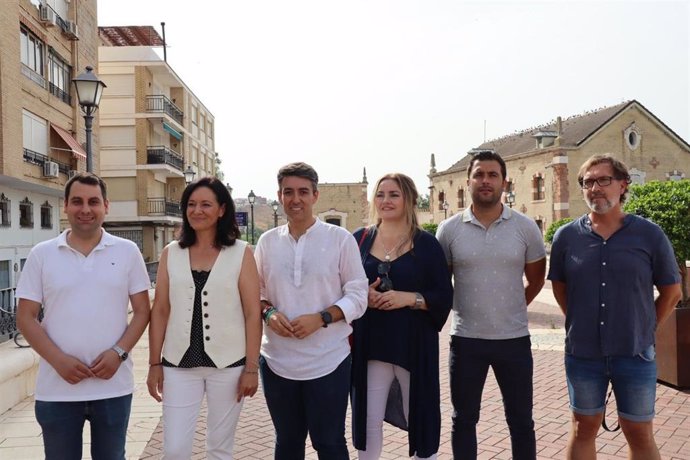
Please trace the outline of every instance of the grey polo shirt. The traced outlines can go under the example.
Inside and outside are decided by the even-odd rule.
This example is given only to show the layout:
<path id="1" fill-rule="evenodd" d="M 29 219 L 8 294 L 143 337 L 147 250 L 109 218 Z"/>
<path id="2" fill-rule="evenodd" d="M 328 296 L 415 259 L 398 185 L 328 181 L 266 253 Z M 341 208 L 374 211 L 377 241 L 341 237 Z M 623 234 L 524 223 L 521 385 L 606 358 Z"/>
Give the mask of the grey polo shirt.
<path id="1" fill-rule="evenodd" d="M 545 258 L 545 250 L 540 230 L 532 219 L 504 205 L 502 215 L 487 228 L 478 221 L 469 208 L 441 223 L 437 232 L 437 237 L 445 253 L 447 261 L 453 272 L 454 286 L 453 316 L 451 334 L 462 337 L 498 340 L 529 336 L 523 277 L 525 265 Z"/>

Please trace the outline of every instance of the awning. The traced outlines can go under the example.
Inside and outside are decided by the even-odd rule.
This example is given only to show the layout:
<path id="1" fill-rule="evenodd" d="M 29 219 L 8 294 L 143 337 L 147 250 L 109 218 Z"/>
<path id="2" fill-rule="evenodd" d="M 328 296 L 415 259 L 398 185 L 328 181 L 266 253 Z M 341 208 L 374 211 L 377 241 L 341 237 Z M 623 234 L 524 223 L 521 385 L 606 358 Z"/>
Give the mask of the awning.
<path id="1" fill-rule="evenodd" d="M 174 128 L 165 122 L 163 122 L 163 129 L 169 133 L 174 137 L 179 140 L 182 140 L 183 134 L 174 129 Z"/>
<path id="2" fill-rule="evenodd" d="M 51 127 L 65 142 L 69 147 L 72 152 L 73 158 L 79 159 L 86 160 L 86 153 L 79 142 L 67 131 L 51 123 Z"/>

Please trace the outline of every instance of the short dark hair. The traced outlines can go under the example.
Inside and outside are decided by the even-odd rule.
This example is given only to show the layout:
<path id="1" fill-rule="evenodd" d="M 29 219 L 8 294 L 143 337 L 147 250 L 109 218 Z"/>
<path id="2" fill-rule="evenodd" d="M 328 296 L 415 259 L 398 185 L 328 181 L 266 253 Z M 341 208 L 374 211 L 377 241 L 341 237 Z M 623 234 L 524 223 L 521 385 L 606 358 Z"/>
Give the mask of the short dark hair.
<path id="1" fill-rule="evenodd" d="M 622 180 L 629 184 L 632 182 L 626 165 L 621 161 L 615 158 L 610 154 L 595 154 L 586 160 L 580 168 L 577 179 L 580 186 L 582 188 L 584 176 L 591 167 L 604 163 L 610 164 L 613 170 L 613 177 L 617 180 Z M 628 191 L 627 186 L 625 192 L 621 194 L 620 199 L 621 204 L 625 203 Z"/>
<path id="2" fill-rule="evenodd" d="M 76 182 L 89 185 L 96 185 L 100 187 L 102 194 L 103 199 L 107 201 L 107 189 L 106 184 L 101 177 L 89 172 L 78 172 L 67 181 L 65 185 L 64 192 L 64 197 L 65 201 L 68 201 L 71 190 L 72 184 Z"/>
<path id="3" fill-rule="evenodd" d="M 234 203 L 226 186 L 218 179 L 214 177 L 207 176 L 199 179 L 189 184 L 182 193 L 181 202 L 182 218 L 183 222 L 178 241 L 180 247 L 184 248 L 192 246 L 196 241 L 196 234 L 189 222 L 186 211 L 191 194 L 199 187 L 207 187 L 213 192 L 220 206 L 225 205 L 225 213 L 218 219 L 216 236 L 214 246 L 219 248 L 223 246 L 232 246 L 240 236 L 240 232 L 236 220 Z"/>
<path id="4" fill-rule="evenodd" d="M 495 161 L 499 163 L 503 179 L 505 180 L 507 176 L 507 171 L 505 162 L 499 154 L 492 150 L 482 150 L 474 154 L 471 154 L 471 159 L 467 171 L 468 178 L 472 177 L 471 176 L 471 172 L 475 163 L 479 161 Z"/>
<path id="5" fill-rule="evenodd" d="M 282 179 L 289 176 L 301 177 L 310 180 L 312 184 L 313 191 L 317 191 L 318 187 L 318 175 L 313 167 L 303 162 L 294 162 L 280 168 L 277 176 L 277 180 L 280 188 L 282 187 Z"/>

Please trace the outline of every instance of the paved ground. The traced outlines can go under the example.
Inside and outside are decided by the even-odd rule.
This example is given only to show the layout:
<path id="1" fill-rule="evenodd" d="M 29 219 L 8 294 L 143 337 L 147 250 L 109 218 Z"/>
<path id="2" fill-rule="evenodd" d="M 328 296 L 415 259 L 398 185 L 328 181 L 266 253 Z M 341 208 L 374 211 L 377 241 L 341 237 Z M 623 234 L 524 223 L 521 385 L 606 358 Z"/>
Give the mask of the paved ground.
<path id="1" fill-rule="evenodd" d="M 563 459 L 569 428 L 570 415 L 562 361 L 563 333 L 563 319 L 547 286 L 530 308 L 530 318 L 535 364 L 534 388 L 535 398 L 534 414 L 540 459 Z M 128 459 L 161 459 L 162 428 L 160 422 L 160 406 L 148 396 L 144 383 L 148 351 L 145 338 L 134 352 L 137 383 L 127 444 Z M 661 458 L 675 460 L 690 460 L 690 391 L 683 392 L 660 385 L 657 389 L 657 416 L 655 422 L 656 438 L 661 450 Z M 29 398 L 0 416 L 0 459 L 42 459 L 40 430 L 33 417 L 33 400 Z M 273 454 L 273 430 L 263 396 L 260 391 L 255 397 L 245 402 L 236 437 L 235 458 L 240 459 L 271 459 Z M 484 393 L 481 418 L 478 429 L 479 459 L 507 459 L 511 458 L 509 434 L 505 423 L 499 389 L 490 374 Z M 451 408 L 446 367 L 447 359 L 447 332 L 441 336 L 441 408 L 443 421 L 439 459 L 452 459 L 450 444 L 450 424 Z M 627 458 L 627 448 L 622 434 L 600 433 L 597 443 L 600 460 Z M 387 426 L 384 432 L 385 443 L 382 459 L 407 459 L 407 438 L 405 433 Z M 201 417 L 197 430 L 194 459 L 204 459 L 204 418 Z M 609 420 L 614 421 L 615 403 L 609 410 Z M 316 455 L 309 446 L 307 459 L 317 459 Z M 351 450 L 352 458 L 356 458 L 355 452 Z"/>

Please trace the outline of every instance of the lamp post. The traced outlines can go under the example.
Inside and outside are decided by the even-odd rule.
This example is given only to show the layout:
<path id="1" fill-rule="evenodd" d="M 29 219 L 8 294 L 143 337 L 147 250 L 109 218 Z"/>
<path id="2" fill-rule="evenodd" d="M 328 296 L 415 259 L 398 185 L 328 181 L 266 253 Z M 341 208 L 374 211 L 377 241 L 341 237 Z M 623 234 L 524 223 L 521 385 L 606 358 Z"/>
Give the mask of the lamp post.
<path id="1" fill-rule="evenodd" d="M 515 194 L 513 191 L 509 191 L 506 195 L 506 201 L 510 208 L 512 208 L 515 202 Z"/>
<path id="2" fill-rule="evenodd" d="M 226 188 L 228 191 L 228 192 L 231 196 L 232 198 L 232 193 L 233 189 L 228 182 L 227 184 L 226 182 Z"/>
<path id="3" fill-rule="evenodd" d="M 191 165 L 188 165 L 188 166 L 184 172 L 183 171 L 185 183 L 188 185 L 189 184 L 193 181 L 196 174 Z"/>
<path id="4" fill-rule="evenodd" d="M 278 202 L 274 200 L 271 204 L 272 209 L 273 209 L 274 223 L 274 227 L 275 229 L 278 225 L 278 218 L 277 211 L 279 207 L 279 203 Z"/>
<path id="5" fill-rule="evenodd" d="M 86 71 L 72 80 L 74 84 L 80 106 L 84 116 L 85 123 L 87 163 L 86 168 L 88 172 L 93 172 L 92 131 L 93 119 L 93 114 L 97 111 L 103 91 L 106 86 L 105 83 L 98 79 L 91 66 L 86 66 Z"/>
<path id="6" fill-rule="evenodd" d="M 447 212 L 449 208 L 449 204 L 445 199 L 442 205 L 444 212 L 444 220 L 447 219 Z"/>
<path id="7" fill-rule="evenodd" d="M 250 205 L 250 210 L 251 232 L 251 244 L 254 245 L 254 205 L 256 198 L 256 196 L 253 191 L 254 190 L 250 190 L 250 192 L 248 196 L 248 201 Z"/>

